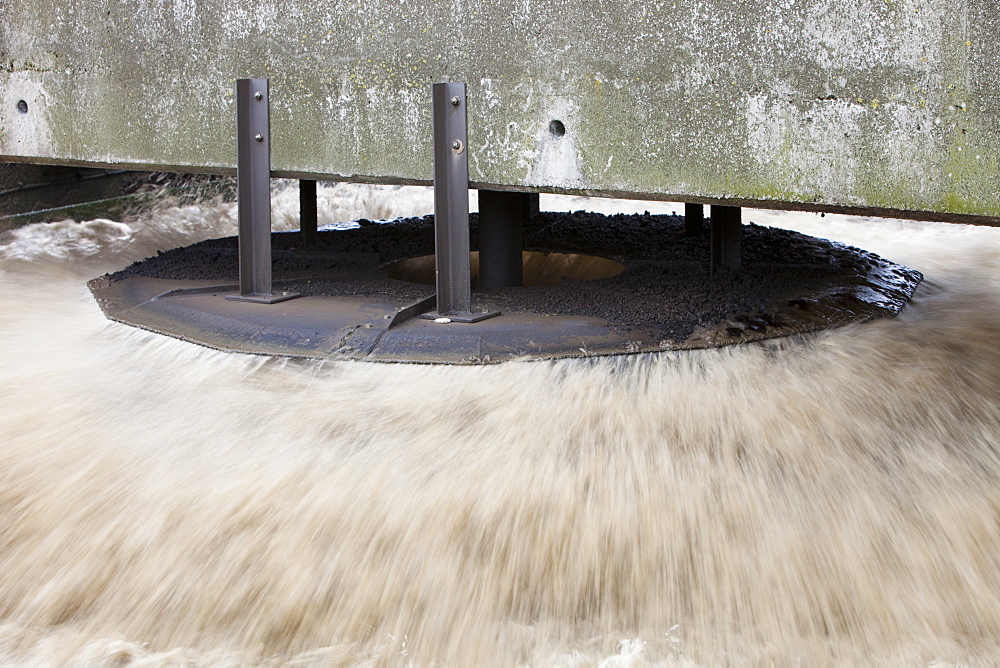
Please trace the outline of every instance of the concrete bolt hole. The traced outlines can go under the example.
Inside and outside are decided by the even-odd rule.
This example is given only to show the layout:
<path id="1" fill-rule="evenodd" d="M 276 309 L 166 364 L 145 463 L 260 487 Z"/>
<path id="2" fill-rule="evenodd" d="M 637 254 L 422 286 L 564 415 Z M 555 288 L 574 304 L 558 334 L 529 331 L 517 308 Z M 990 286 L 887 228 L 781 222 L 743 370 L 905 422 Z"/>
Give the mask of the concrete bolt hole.
<path id="1" fill-rule="evenodd" d="M 549 130 L 551 135 L 556 138 L 560 138 L 565 135 L 566 129 L 564 124 L 559 120 L 552 120 L 549 124 Z"/>
<path id="2" fill-rule="evenodd" d="M 589 255 L 570 253 L 546 253 L 531 251 L 522 251 L 522 260 L 523 282 L 525 286 L 535 286 L 558 285 L 565 279 L 580 281 L 597 280 L 614 276 L 625 270 L 625 265 L 608 259 Z M 435 285 L 435 255 L 426 255 L 397 261 L 385 266 L 388 277 L 393 279 L 429 285 Z M 474 280 L 479 276 L 479 251 L 474 251 L 469 253 L 471 273 Z"/>
<path id="3" fill-rule="evenodd" d="M 26 114 L 28 111 L 28 105 L 25 100 L 21 99 L 16 104 L 17 111 L 22 114 Z"/>

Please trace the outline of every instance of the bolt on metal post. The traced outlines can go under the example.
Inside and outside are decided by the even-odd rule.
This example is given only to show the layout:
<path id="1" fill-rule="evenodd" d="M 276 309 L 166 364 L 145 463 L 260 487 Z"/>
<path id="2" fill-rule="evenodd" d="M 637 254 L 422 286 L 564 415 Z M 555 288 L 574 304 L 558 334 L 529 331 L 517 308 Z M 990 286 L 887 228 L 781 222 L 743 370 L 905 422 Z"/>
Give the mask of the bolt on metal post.
<path id="1" fill-rule="evenodd" d="M 299 294 L 288 292 L 272 293 L 270 173 L 270 134 L 268 84 L 267 79 L 241 79 L 236 82 L 237 125 L 237 184 L 240 291 L 239 295 L 227 295 L 226 299 L 270 304 L 294 298 Z"/>
<path id="2" fill-rule="evenodd" d="M 467 138 L 466 84 L 462 83 L 438 83 L 432 85 L 432 101 L 435 207 L 435 244 L 437 311 L 423 316 L 430 319 L 445 319 L 451 322 L 476 322 L 499 314 L 499 312 L 475 313 L 471 312 L 471 287 L 468 188 L 469 184 Z"/>

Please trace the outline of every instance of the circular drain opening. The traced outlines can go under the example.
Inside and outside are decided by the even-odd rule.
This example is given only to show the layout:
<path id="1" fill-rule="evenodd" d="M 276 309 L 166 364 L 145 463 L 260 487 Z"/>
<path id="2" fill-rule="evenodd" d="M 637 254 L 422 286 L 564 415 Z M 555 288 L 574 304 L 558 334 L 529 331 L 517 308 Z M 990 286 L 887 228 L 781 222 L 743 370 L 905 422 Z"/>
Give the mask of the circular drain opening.
<path id="1" fill-rule="evenodd" d="M 623 264 L 604 258 L 589 255 L 570 253 L 547 253 L 532 251 L 522 251 L 523 286 L 545 286 L 558 285 L 565 279 L 580 281 L 589 281 L 612 277 L 626 270 Z M 389 278 L 410 282 L 431 285 L 435 284 L 435 255 L 426 255 L 393 262 L 385 267 Z M 474 279 L 478 277 L 479 261 L 479 251 L 472 251 L 470 255 L 471 272 Z"/>

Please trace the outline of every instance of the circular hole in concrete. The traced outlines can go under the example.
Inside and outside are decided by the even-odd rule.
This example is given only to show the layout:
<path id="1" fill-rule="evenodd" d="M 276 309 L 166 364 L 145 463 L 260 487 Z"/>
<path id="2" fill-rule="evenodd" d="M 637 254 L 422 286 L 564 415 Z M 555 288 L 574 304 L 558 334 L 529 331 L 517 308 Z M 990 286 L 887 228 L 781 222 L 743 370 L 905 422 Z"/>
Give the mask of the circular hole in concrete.
<path id="1" fill-rule="evenodd" d="M 28 105 L 26 101 L 22 99 L 16 103 L 16 107 L 19 113 L 26 114 L 28 111 Z"/>
<path id="2" fill-rule="evenodd" d="M 565 125 L 559 120 L 552 120 L 549 124 L 549 130 L 551 135 L 557 138 L 564 136 L 566 131 Z"/>
<path id="3" fill-rule="evenodd" d="M 587 281 L 613 277 L 626 269 L 623 264 L 602 257 L 571 253 L 546 253 L 531 251 L 522 251 L 523 285 L 528 286 L 558 285 L 565 279 L 580 281 Z M 410 282 L 431 285 L 435 284 L 435 255 L 426 255 L 393 262 L 385 267 L 389 278 Z M 479 251 L 472 251 L 470 255 L 470 263 L 473 279 L 478 278 L 479 260 Z"/>

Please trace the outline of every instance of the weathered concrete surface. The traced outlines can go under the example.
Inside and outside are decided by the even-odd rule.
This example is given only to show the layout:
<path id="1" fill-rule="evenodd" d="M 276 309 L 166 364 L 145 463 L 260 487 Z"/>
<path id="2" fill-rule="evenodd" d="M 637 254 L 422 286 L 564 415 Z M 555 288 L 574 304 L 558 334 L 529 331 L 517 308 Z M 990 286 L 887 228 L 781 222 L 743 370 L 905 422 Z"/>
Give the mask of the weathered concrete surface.
<path id="1" fill-rule="evenodd" d="M 936 217 L 946 214 L 1000 217 L 1000 15 L 993 0 L 576 0 L 469 2 L 465 0 L 247 0 L 238 3 L 215 0 L 5 0 L 0 6 L 0 159 L 60 162 L 227 172 L 235 163 L 234 79 L 261 75 L 271 78 L 275 173 L 403 184 L 431 180 L 430 83 L 445 80 L 466 81 L 470 96 L 470 165 L 474 182 L 485 185 L 695 201 L 717 201 L 787 208 L 847 209 Z M 556 137 L 552 121 L 561 121 L 566 134 Z"/>

